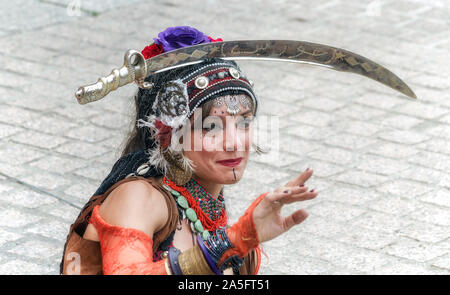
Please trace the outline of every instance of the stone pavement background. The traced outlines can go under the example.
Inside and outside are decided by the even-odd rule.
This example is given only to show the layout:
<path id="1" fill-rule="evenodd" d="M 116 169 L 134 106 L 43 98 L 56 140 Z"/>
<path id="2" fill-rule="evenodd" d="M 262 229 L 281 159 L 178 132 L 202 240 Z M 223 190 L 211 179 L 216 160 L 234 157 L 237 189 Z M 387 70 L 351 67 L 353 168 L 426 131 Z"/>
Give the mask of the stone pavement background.
<path id="1" fill-rule="evenodd" d="M 99 77 L 122 65 L 124 52 L 128 49 L 142 49 L 166 26 L 191 25 L 212 36 L 226 39 L 294 39 L 327 44 L 356 52 L 386 66 L 410 85 L 420 99 L 415 101 L 402 96 L 391 89 L 363 77 L 303 65 L 267 62 L 240 62 L 241 67 L 254 81 L 262 102 L 262 114 L 279 114 L 281 157 L 274 153 L 262 156 L 253 155 L 244 178 L 238 185 L 226 189 L 231 222 L 235 221 L 255 197 L 284 183 L 310 166 L 316 172 L 308 184 L 320 192 L 318 198 L 296 206 L 306 208 L 310 215 L 306 221 L 286 234 L 265 244 L 261 274 L 450 274 L 450 268 L 450 44 L 450 4 L 444 0 L 422 1 L 354 1 L 332 0 L 310 1 L 163 1 L 22 0 L 2 2 L 0 16 L 0 193 L 0 274 L 58 274 L 62 249 L 69 227 L 83 205 L 107 174 L 120 153 L 120 146 L 131 123 L 133 86 L 124 87 L 99 102 L 83 106 L 77 104 L 73 94 L 79 86 L 95 82 Z M 283 208 L 286 215 L 295 208 Z"/>

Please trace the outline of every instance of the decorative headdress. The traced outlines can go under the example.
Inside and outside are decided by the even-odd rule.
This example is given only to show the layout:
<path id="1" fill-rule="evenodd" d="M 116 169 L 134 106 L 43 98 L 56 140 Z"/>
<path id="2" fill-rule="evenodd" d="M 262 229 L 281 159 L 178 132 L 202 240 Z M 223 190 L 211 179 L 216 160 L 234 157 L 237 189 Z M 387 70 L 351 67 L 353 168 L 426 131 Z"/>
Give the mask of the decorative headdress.
<path id="1" fill-rule="evenodd" d="M 195 109 L 207 101 L 220 97 L 227 105 L 229 113 L 234 114 L 239 113 L 239 105 L 248 106 L 252 103 L 256 114 L 258 102 L 252 86 L 252 82 L 247 79 L 235 62 L 214 58 L 205 60 L 201 63 L 149 76 L 144 80 L 147 86 L 139 88 L 138 98 L 139 110 L 137 126 L 145 128 L 143 141 L 149 155 L 148 165 L 158 168 L 173 181 L 179 185 L 184 185 L 191 177 L 194 168 L 192 162 L 183 154 L 179 138 L 182 134 L 181 130 L 193 114 Z M 155 42 L 142 50 L 142 54 L 147 59 L 168 51 L 197 44 L 222 41 L 222 39 L 215 40 L 193 28 L 185 26 L 181 27 L 169 28 L 159 34 Z"/>

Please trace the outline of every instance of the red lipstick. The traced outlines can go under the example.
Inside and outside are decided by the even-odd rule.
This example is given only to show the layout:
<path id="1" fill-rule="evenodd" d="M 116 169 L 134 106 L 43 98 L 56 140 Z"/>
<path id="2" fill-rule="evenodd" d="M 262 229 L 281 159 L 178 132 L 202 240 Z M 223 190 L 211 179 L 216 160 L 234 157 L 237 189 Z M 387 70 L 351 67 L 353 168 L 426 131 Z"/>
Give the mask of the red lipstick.
<path id="1" fill-rule="evenodd" d="M 236 166 L 241 162 L 243 158 L 242 157 L 240 158 L 230 159 L 219 161 L 216 162 L 220 164 L 221 164 L 225 166 L 232 167 Z"/>

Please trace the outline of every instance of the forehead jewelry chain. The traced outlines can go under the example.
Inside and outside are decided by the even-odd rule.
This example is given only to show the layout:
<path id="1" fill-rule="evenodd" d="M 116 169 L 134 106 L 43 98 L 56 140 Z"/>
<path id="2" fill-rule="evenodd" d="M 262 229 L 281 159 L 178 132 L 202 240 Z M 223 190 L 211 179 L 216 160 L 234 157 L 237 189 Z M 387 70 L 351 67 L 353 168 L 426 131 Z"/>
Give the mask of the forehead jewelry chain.
<path id="1" fill-rule="evenodd" d="M 240 112 L 241 110 L 241 108 L 239 102 L 238 97 L 233 95 L 226 95 L 224 99 L 227 106 L 227 111 L 232 115 L 234 115 Z"/>
<path id="2" fill-rule="evenodd" d="M 248 97 L 245 95 L 239 94 L 241 95 L 228 95 L 219 97 L 214 99 L 213 102 L 213 106 L 218 107 L 222 107 L 225 103 L 227 106 L 227 112 L 231 114 L 231 115 L 235 115 L 241 111 L 241 105 L 245 107 L 246 108 L 250 108 L 251 104 Z"/>

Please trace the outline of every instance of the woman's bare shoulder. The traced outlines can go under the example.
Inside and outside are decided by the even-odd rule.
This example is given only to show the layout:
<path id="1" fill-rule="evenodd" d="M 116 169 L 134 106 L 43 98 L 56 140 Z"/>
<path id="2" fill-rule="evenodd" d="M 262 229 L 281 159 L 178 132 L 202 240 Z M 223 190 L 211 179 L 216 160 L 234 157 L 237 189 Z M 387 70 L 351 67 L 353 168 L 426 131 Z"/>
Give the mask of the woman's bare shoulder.
<path id="1" fill-rule="evenodd" d="M 162 193 L 147 181 L 139 179 L 123 183 L 116 187 L 109 195 L 100 207 L 99 213 L 108 224 L 139 229 L 151 236 L 166 224 L 168 217 L 168 209 L 167 204 Z"/>

